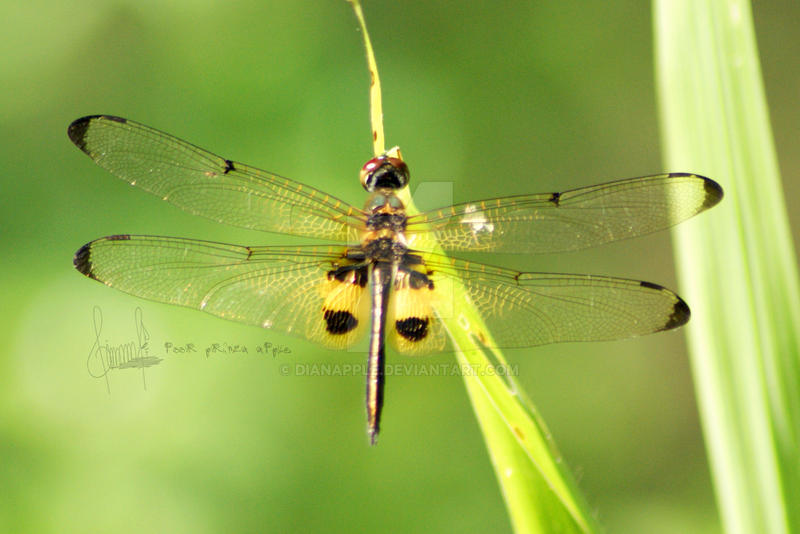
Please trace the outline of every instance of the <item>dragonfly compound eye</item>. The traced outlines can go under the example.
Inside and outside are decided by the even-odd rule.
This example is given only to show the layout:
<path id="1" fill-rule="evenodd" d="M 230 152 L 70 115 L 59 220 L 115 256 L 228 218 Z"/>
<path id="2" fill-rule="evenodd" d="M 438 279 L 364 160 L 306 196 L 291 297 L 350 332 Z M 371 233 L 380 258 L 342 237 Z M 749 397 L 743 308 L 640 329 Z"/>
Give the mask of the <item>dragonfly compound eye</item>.
<path id="1" fill-rule="evenodd" d="M 407 166 L 403 160 L 399 158 L 384 155 L 369 160 L 362 168 L 360 174 L 360 178 L 362 185 L 367 192 L 372 192 L 378 189 L 386 189 L 397 190 L 401 189 L 407 185 L 409 181 L 409 171 Z"/>

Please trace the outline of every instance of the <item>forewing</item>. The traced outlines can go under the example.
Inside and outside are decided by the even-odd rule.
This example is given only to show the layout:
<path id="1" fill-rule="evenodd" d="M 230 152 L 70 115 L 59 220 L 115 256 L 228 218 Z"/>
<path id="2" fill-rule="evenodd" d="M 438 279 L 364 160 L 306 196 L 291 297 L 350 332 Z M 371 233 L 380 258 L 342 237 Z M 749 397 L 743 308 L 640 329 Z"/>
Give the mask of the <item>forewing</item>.
<path id="1" fill-rule="evenodd" d="M 504 348 L 526 347 L 560 342 L 612 340 L 648 334 L 681 326 L 689 320 L 690 312 L 685 302 L 673 292 L 652 283 L 609 277 L 575 274 L 522 273 L 432 254 L 426 257 L 426 267 L 431 271 L 430 278 L 440 290 L 439 300 L 447 305 L 443 309 L 457 315 L 466 302 L 458 302 L 452 289 L 454 284 L 462 283 L 469 300 L 483 319 L 497 347 Z"/>
<path id="2" fill-rule="evenodd" d="M 362 218 L 361 211 L 318 190 L 279 176 L 223 158 L 165 133 L 126 119 L 110 116 L 90 116 L 76 120 L 69 126 L 68 135 L 73 142 L 99 165 L 118 177 L 155 195 L 191 213 L 224 223 L 251 229 L 347 242 L 356 242 Z"/>
<path id="3" fill-rule="evenodd" d="M 332 348 L 344 348 L 352 344 L 367 329 L 362 317 L 353 317 L 344 329 L 340 321 L 342 316 L 325 315 L 325 310 L 333 301 L 341 307 L 346 298 L 354 311 L 363 308 L 363 288 L 355 290 L 346 278 L 340 282 L 330 280 L 328 274 L 345 263 L 343 247 L 247 247 L 187 239 L 151 236 L 120 235 L 101 238 L 85 245 L 75 254 L 74 265 L 85 275 L 130 294 L 147 299 L 201 310 L 226 319 L 272 329 L 307 338 Z"/>
<path id="4" fill-rule="evenodd" d="M 673 173 L 629 179 L 556 193 L 513 196 L 460 204 L 411 217 L 407 229 L 410 247 L 419 250 L 432 250 L 436 240 L 446 251 L 470 251 L 530 253 L 546 253 L 576 250 L 646 234 L 672 226 L 717 204 L 722 198 L 722 190 L 717 183 L 707 178 L 693 174 Z"/>

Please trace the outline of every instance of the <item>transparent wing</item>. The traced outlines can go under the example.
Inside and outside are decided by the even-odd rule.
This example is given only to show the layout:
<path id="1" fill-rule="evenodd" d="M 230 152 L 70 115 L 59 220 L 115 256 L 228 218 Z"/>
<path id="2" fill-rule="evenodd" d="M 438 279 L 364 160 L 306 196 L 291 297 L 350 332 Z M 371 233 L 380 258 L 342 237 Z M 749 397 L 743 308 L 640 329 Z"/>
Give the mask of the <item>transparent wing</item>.
<path id="1" fill-rule="evenodd" d="M 576 250 L 646 234 L 674 225 L 717 204 L 723 196 L 721 187 L 710 179 L 693 174 L 673 173 L 622 180 L 563 192 L 514 196 L 464 203 L 410 217 L 407 228 L 410 246 L 418 250 L 432 250 L 435 239 L 446 251 L 483 251 L 533 253 L 546 253 Z"/>
<path id="2" fill-rule="evenodd" d="M 151 193 L 191 213 L 224 223 L 251 229 L 347 242 L 357 242 L 358 231 L 363 217 L 361 211 L 318 190 L 279 176 L 223 158 L 165 133 L 132 121 L 112 116 L 89 116 L 74 121 L 67 130 L 72 142 L 102 167 L 118 177 Z"/>
<path id="3" fill-rule="evenodd" d="M 80 272 L 107 285 L 142 298 L 201 310 L 226 319 L 277 330 L 307 338 L 332 348 L 343 348 L 354 342 L 366 329 L 368 310 L 364 305 L 369 299 L 361 299 L 368 291 L 353 292 L 353 285 L 335 284 L 326 275 L 343 262 L 344 247 L 247 247 L 187 239 L 151 236 L 120 235 L 101 238 L 85 245 L 75 254 L 74 265 Z M 339 302 L 349 299 L 348 308 L 367 317 L 354 317 L 359 323 L 338 336 L 331 334 L 323 314 L 326 303 Z"/>
<path id="4" fill-rule="evenodd" d="M 526 347 L 560 342 L 612 340 L 648 334 L 681 326 L 689 320 L 690 312 L 686 303 L 671 291 L 652 283 L 609 277 L 575 274 L 523 273 L 430 254 L 425 256 L 425 262 L 437 292 L 437 308 L 443 314 L 458 314 L 465 304 L 456 301 L 452 289 L 454 283 L 462 283 L 470 299 L 483 319 L 497 346 L 503 348 Z"/>

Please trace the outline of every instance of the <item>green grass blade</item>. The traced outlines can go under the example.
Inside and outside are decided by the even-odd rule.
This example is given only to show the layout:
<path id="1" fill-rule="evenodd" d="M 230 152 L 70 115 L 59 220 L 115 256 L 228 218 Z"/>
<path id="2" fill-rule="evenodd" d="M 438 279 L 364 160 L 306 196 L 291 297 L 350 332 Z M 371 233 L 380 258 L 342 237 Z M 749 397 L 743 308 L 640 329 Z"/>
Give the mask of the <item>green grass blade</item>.
<path id="1" fill-rule="evenodd" d="M 465 384 L 483 433 L 496 475 L 500 483 L 515 532 L 594 532 L 598 530 L 594 524 L 586 503 L 579 492 L 545 425 L 512 377 L 506 382 L 502 377 L 481 372 L 489 368 L 492 360 L 475 346 L 467 345 L 469 349 L 457 352 L 459 363 L 468 371 L 464 375 Z M 460 347 L 475 340 L 455 325 L 449 327 L 454 342 Z M 500 353 L 495 353 L 494 357 L 500 364 L 493 367 L 508 369 Z"/>
<path id="2" fill-rule="evenodd" d="M 438 310 L 456 349 L 456 354 L 470 399 L 479 422 L 490 457 L 504 497 L 514 531 L 518 533 L 587 533 L 599 531 L 585 500 L 578 490 L 571 473 L 559 453 L 549 432 L 530 401 L 515 380 L 500 350 L 485 348 L 471 332 L 480 332 L 489 335 L 480 315 L 468 302 L 466 290 L 455 281 L 451 287 L 453 303 L 460 303 L 452 314 Z M 418 213 L 407 190 L 400 195 L 410 214 Z M 433 252 L 443 253 L 440 249 Z"/>
<path id="3" fill-rule="evenodd" d="M 765 99 L 749 3 L 741 0 L 654 0 L 656 60 L 666 167 L 701 173 L 717 179 L 727 191 L 723 204 L 702 220 L 679 226 L 675 232 L 683 294 L 692 305 L 693 317 L 688 333 L 700 410 L 721 515 L 727 532 L 800 533 L 800 368 L 798 330 L 800 311 L 798 275 Z"/>
<path id="4" fill-rule="evenodd" d="M 488 332 L 476 310 L 472 308 L 463 287 L 455 281 L 452 288 L 452 303 L 459 303 L 456 314 L 437 309 L 456 348 L 456 353 L 470 398 L 479 421 L 506 503 L 514 530 L 519 533 L 586 533 L 595 531 L 586 503 L 578 492 L 570 472 L 562 460 L 543 422 L 536 416 L 532 405 L 512 377 L 500 372 L 508 367 L 500 351 L 491 351 L 492 359 L 471 332 Z M 381 155 L 384 151 L 380 79 L 363 12 L 359 0 L 349 0 L 362 29 L 370 74 L 370 106 L 375 155 Z M 418 213 L 407 188 L 399 194 L 409 216 Z M 388 151 L 395 157 L 401 157 L 396 146 Z"/>

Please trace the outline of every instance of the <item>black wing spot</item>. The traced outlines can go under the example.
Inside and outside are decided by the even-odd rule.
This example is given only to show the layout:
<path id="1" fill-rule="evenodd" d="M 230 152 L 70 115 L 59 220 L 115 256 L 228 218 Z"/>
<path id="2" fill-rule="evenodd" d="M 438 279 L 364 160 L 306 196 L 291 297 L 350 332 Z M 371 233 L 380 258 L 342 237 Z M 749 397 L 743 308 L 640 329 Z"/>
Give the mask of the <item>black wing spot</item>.
<path id="1" fill-rule="evenodd" d="M 368 280 L 368 270 L 366 266 L 360 266 L 346 265 L 327 272 L 327 280 L 336 280 L 345 283 L 351 283 L 362 288 L 366 287 Z M 350 279 L 351 273 L 354 273 L 352 281 Z"/>
<path id="2" fill-rule="evenodd" d="M 368 269 L 365 267 L 361 267 L 356 270 L 356 276 L 354 282 L 357 285 L 362 288 L 366 287 L 368 280 Z"/>
<path id="3" fill-rule="evenodd" d="M 724 196 L 724 192 L 721 186 L 713 180 L 703 176 L 690 173 L 677 172 L 667 174 L 671 178 L 695 178 L 703 180 L 704 194 L 703 201 L 700 206 L 700 211 L 711 208 L 720 202 Z"/>
<path id="4" fill-rule="evenodd" d="M 708 178 L 704 178 L 704 185 L 705 197 L 702 205 L 702 209 L 707 209 L 713 207 L 721 201 L 724 195 L 722 187 L 716 182 Z"/>
<path id="5" fill-rule="evenodd" d="M 650 282 L 643 281 L 639 282 L 641 287 L 656 291 L 669 293 L 675 300 L 672 311 L 666 320 L 664 324 L 658 331 L 667 330 L 681 326 L 687 323 L 690 318 L 690 310 L 687 304 L 679 297 L 673 294 L 668 290 L 662 286 Z"/>
<path id="6" fill-rule="evenodd" d="M 93 279 L 92 268 L 92 264 L 90 259 L 91 251 L 91 243 L 82 246 L 75 254 L 73 258 L 73 263 L 76 269 L 82 274 Z"/>
<path id="7" fill-rule="evenodd" d="M 557 206 L 559 206 L 560 202 L 561 193 L 559 192 L 554 192 L 548 200 Z"/>
<path id="8" fill-rule="evenodd" d="M 666 289 L 662 286 L 649 282 L 645 281 L 641 281 L 640 284 L 643 287 L 650 289 L 657 290 L 661 290 Z"/>
<path id="9" fill-rule="evenodd" d="M 408 281 L 409 287 L 413 290 L 419 290 L 425 288 L 431 290 L 434 288 L 432 280 L 427 275 L 417 271 L 408 271 Z"/>
<path id="10" fill-rule="evenodd" d="M 397 320 L 395 324 L 396 329 L 399 335 L 408 340 L 414 342 L 420 341 L 427 337 L 428 333 L 429 318 L 410 317 L 405 319 Z"/>
<path id="11" fill-rule="evenodd" d="M 667 330 L 681 326 L 688 322 L 691 314 L 688 306 L 682 299 L 678 298 L 668 319 L 663 329 Z"/>
<path id="12" fill-rule="evenodd" d="M 326 322 L 326 329 L 330 334 L 337 335 L 345 334 L 355 329 L 358 324 L 358 320 L 349 312 L 344 310 L 324 310 L 324 318 Z"/>
<path id="13" fill-rule="evenodd" d="M 235 170 L 234 162 L 230 160 L 226 159 L 224 162 L 224 169 L 223 174 L 226 174 L 234 170 Z"/>
<path id="14" fill-rule="evenodd" d="M 93 117 L 85 117 L 76 120 L 69 125 L 68 130 L 68 136 L 73 143 L 80 149 L 85 152 L 86 143 L 85 139 L 89 126 L 90 121 Z"/>
<path id="15" fill-rule="evenodd" d="M 68 135 L 71 141 L 83 151 L 86 152 L 86 135 L 92 122 L 96 120 L 107 120 L 122 123 L 124 124 L 128 122 L 126 119 L 119 117 L 108 115 L 93 115 L 80 118 L 72 122 L 68 128 Z"/>
<path id="16" fill-rule="evenodd" d="M 116 235 L 112 235 L 105 238 L 106 239 L 110 241 L 117 241 L 130 240 L 131 236 L 128 234 L 118 234 Z"/>

